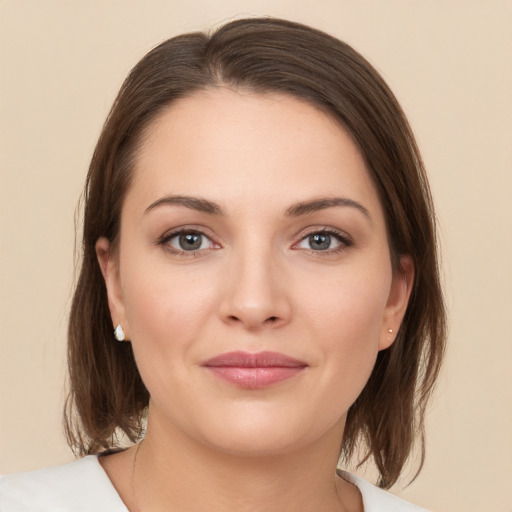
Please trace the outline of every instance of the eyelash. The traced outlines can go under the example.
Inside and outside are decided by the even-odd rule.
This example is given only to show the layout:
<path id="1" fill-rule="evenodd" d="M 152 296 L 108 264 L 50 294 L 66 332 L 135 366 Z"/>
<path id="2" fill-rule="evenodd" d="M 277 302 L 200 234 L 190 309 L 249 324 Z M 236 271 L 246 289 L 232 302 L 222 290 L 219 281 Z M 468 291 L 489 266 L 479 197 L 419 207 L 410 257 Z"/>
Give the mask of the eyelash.
<path id="1" fill-rule="evenodd" d="M 212 246 L 219 246 L 213 242 L 210 237 L 200 230 L 193 228 L 180 228 L 173 231 L 167 233 L 158 239 L 157 244 L 164 247 L 166 251 L 174 255 L 185 256 L 197 256 L 201 254 L 205 249 L 192 250 L 188 251 L 176 249 L 176 248 L 171 246 L 169 243 L 172 239 L 184 234 L 188 234 L 197 235 L 204 237 L 211 241 Z"/>
<path id="2" fill-rule="evenodd" d="M 345 250 L 353 245 L 353 241 L 345 234 L 334 229 L 325 227 L 323 229 L 311 231 L 303 235 L 297 243 L 291 249 L 299 250 L 294 248 L 309 237 L 316 235 L 327 235 L 333 237 L 340 243 L 339 247 L 333 249 L 317 250 L 310 249 L 310 252 L 317 256 L 337 254 Z M 172 254 L 182 256 L 197 256 L 207 249 L 189 250 L 191 251 L 180 250 L 170 246 L 169 242 L 174 238 L 184 234 L 189 234 L 198 235 L 207 238 L 215 248 L 221 247 L 211 240 L 212 239 L 199 229 L 191 228 L 181 228 L 167 233 L 158 239 L 157 244 L 166 248 L 164 249 Z"/>
<path id="3" fill-rule="evenodd" d="M 314 250 L 310 249 L 311 253 L 317 256 L 325 256 L 332 255 L 340 253 L 344 251 L 353 245 L 352 239 L 344 233 L 339 231 L 332 228 L 324 227 L 323 229 L 311 231 L 301 237 L 298 243 L 293 245 L 295 246 L 299 244 L 308 238 L 314 235 L 327 235 L 336 239 L 340 244 L 339 246 L 333 249 L 319 250 Z"/>

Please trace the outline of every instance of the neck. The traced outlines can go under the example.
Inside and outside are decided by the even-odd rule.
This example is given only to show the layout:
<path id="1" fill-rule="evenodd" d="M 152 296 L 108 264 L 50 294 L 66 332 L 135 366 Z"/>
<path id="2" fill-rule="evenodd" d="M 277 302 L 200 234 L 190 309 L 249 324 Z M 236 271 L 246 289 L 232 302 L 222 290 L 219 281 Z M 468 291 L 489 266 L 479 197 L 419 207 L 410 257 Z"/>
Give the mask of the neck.
<path id="1" fill-rule="evenodd" d="M 151 413 L 146 438 L 137 450 L 133 475 L 133 500 L 140 511 L 179 510 L 184 512 L 213 509 L 219 512 L 237 511 L 241 512 L 258 510 L 286 512 L 300 510 L 304 512 L 315 511 L 338 511 L 359 510 L 354 503 L 359 500 L 359 494 L 351 485 L 336 477 L 337 451 L 340 445 L 343 425 L 338 425 L 315 443 L 284 453 L 247 456 L 222 452 L 198 442 L 179 430 L 157 420 L 152 422 Z"/>

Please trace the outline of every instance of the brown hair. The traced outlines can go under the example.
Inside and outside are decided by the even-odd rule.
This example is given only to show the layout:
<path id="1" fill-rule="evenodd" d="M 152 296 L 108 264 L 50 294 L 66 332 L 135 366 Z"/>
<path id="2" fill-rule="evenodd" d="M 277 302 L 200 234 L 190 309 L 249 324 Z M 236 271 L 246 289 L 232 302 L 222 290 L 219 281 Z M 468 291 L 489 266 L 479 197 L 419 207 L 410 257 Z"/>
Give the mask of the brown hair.
<path id="1" fill-rule="evenodd" d="M 277 19 L 258 18 L 233 21 L 210 34 L 192 33 L 169 39 L 152 50 L 136 65 L 123 84 L 104 126 L 93 156 L 84 191 L 85 206 L 81 269 L 72 304 L 68 336 L 68 358 L 71 389 L 66 408 L 66 431 L 70 445 L 80 454 L 94 453 L 117 445 L 116 433 L 122 432 L 133 442 L 142 436 L 142 419 L 150 398 L 136 367 L 130 343 L 113 343 L 112 326 L 104 282 L 95 253 L 95 243 L 102 235 L 115 244 L 118 235 L 123 198 L 129 186 L 133 160 L 144 130 L 161 111 L 175 100 L 207 87 L 222 85 L 247 88 L 253 91 L 286 93 L 305 100 L 321 108 L 346 128 L 358 145 L 379 193 L 385 214 L 394 271 L 399 271 L 399 254 L 411 255 L 415 268 L 415 282 L 404 321 L 392 346 L 380 352 L 370 380 L 348 413 L 341 453 L 347 461 L 363 445 L 366 455 L 363 460 L 373 457 L 380 474 L 379 485 L 386 488 L 395 483 L 411 451 L 415 438 L 419 435 L 422 447 L 420 469 L 424 458 L 424 418 L 426 405 L 439 371 L 445 344 L 445 314 L 438 267 L 434 211 L 422 161 L 413 135 L 404 114 L 391 91 L 373 67 L 348 45 L 320 31 L 299 24 Z"/>

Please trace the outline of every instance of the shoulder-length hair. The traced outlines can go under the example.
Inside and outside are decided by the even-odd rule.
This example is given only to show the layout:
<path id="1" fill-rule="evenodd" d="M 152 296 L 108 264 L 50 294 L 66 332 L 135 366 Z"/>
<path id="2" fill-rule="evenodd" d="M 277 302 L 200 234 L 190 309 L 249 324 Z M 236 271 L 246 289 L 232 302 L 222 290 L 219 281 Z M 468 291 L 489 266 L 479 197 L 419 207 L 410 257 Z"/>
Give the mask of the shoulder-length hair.
<path id="1" fill-rule="evenodd" d="M 415 278 L 411 297 L 403 323 L 392 346 L 380 352 L 372 373 L 363 391 L 349 410 L 340 454 L 348 460 L 364 446 L 363 460 L 373 459 L 380 473 L 379 486 L 387 488 L 397 481 L 417 437 L 421 444 L 420 469 L 424 459 L 424 422 L 425 410 L 440 368 L 445 344 L 445 313 L 439 275 L 434 210 L 424 167 L 414 137 L 404 114 L 393 94 L 375 69 L 349 45 L 320 31 L 293 22 L 268 18 L 234 20 L 210 34 L 193 33 L 171 38 L 150 51 L 132 70 L 122 86 L 105 123 L 91 161 L 84 192 L 84 220 L 81 267 L 71 309 L 68 334 L 68 354 L 70 392 L 66 406 L 65 423 L 69 444 L 78 454 L 89 454 L 117 446 L 117 433 L 124 433 L 133 443 L 143 435 L 142 425 L 149 398 L 136 366 L 130 343 L 113 343 L 112 326 L 105 286 L 95 252 L 95 244 L 99 237 L 107 237 L 115 247 L 119 235 L 121 207 L 130 182 L 134 158 L 145 129 L 169 104 L 198 90 L 221 85 L 248 89 L 257 93 L 284 93 L 310 102 L 338 121 L 350 134 L 360 150 L 379 195 L 385 214 L 393 271 L 400 272 L 399 256 L 408 253 L 414 262 Z"/>

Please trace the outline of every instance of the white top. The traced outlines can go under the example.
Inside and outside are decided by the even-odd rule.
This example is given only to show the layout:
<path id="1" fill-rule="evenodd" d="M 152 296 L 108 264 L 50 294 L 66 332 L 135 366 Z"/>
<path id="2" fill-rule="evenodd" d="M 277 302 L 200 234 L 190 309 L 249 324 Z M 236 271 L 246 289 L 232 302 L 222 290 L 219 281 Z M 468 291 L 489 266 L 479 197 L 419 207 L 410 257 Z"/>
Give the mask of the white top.
<path id="1" fill-rule="evenodd" d="M 99 462 L 97 456 L 91 455 L 66 465 L 9 475 L 0 476 L 0 512 L 129 512 Z M 379 488 L 356 476 L 342 471 L 342 477 L 359 487 L 363 500 L 365 512 L 427 512 L 426 509 L 415 506 Z"/>

